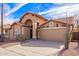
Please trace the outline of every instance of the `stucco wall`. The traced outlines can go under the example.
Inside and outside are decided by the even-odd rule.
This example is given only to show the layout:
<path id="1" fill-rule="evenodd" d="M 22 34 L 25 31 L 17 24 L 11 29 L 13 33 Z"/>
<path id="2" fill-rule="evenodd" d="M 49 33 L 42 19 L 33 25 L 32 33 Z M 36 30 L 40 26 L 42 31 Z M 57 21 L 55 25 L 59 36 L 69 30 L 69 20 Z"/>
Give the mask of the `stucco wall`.
<path id="1" fill-rule="evenodd" d="M 38 36 L 39 34 L 38 38 L 44 40 L 49 40 L 60 41 L 64 41 L 65 37 L 66 28 L 64 27 L 54 27 L 52 28 L 43 28 L 39 29 Z"/>
<path id="2" fill-rule="evenodd" d="M 21 24 L 14 24 L 10 30 L 10 38 L 16 38 L 16 35 L 21 34 L 22 29 L 20 25 Z"/>
<path id="3" fill-rule="evenodd" d="M 58 22 L 56 22 L 51 21 L 43 25 L 43 27 L 57 27 L 58 24 L 58 27 L 64 27 L 61 25 L 66 25 Z"/>
<path id="4" fill-rule="evenodd" d="M 32 15 L 33 14 L 27 14 L 29 15 L 25 15 L 23 18 L 21 22 L 24 23 L 29 19 L 32 20 L 33 23 L 37 23 L 38 21 L 39 25 L 40 25 L 46 22 L 48 22 L 44 20 Z"/>

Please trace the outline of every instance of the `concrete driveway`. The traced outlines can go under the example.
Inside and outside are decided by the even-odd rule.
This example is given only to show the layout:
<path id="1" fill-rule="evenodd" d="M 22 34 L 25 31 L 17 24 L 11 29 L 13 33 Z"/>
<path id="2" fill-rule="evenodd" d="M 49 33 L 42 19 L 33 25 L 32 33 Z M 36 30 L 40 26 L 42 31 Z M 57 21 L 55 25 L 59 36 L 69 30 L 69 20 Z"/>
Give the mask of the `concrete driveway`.
<path id="1" fill-rule="evenodd" d="M 64 42 L 63 44 L 63 42 L 49 41 L 37 40 L 35 41 L 31 40 L 27 40 L 24 42 L 13 42 L 0 45 L 0 56 L 57 56 L 59 52 L 63 47 Z"/>

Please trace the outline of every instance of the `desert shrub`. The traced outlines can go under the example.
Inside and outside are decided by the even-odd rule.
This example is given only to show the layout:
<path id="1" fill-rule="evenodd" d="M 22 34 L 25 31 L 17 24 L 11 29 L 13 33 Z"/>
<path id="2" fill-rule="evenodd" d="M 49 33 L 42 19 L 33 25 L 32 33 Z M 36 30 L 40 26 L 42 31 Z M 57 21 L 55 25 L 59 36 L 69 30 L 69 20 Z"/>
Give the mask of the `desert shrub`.
<path id="1" fill-rule="evenodd" d="M 25 35 L 21 34 L 17 34 L 19 35 L 16 35 L 16 40 L 19 41 L 25 41 L 26 39 Z"/>

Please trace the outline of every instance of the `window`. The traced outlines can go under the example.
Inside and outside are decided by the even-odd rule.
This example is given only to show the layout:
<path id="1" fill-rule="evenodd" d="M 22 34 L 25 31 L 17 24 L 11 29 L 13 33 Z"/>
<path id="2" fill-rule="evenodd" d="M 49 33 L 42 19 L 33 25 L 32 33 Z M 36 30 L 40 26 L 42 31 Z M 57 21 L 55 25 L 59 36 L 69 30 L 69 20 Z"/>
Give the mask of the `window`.
<path id="1" fill-rule="evenodd" d="M 65 27 L 65 24 L 62 24 L 63 27 Z"/>
<path id="2" fill-rule="evenodd" d="M 7 30 L 5 30 L 5 33 L 7 33 Z"/>
<path id="3" fill-rule="evenodd" d="M 56 24 L 56 27 L 58 27 L 58 24 Z"/>
<path id="4" fill-rule="evenodd" d="M 14 30 L 14 34 L 15 36 L 19 34 L 20 34 L 19 29 L 17 28 L 15 29 Z"/>
<path id="5" fill-rule="evenodd" d="M 3 34 L 8 35 L 8 30 L 5 30 L 5 33 Z"/>

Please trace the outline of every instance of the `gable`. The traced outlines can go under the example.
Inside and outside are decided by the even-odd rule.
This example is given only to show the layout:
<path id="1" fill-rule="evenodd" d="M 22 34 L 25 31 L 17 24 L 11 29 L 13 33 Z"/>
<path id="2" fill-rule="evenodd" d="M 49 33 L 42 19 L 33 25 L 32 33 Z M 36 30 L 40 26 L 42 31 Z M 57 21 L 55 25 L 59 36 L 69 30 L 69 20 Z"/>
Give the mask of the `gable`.
<path id="1" fill-rule="evenodd" d="M 48 20 L 41 16 L 37 14 L 29 13 L 25 13 L 27 14 L 24 14 L 21 18 L 19 22 L 24 23 L 29 19 L 33 21 L 31 22 L 39 22 L 37 23 L 42 24 L 48 21 Z"/>

